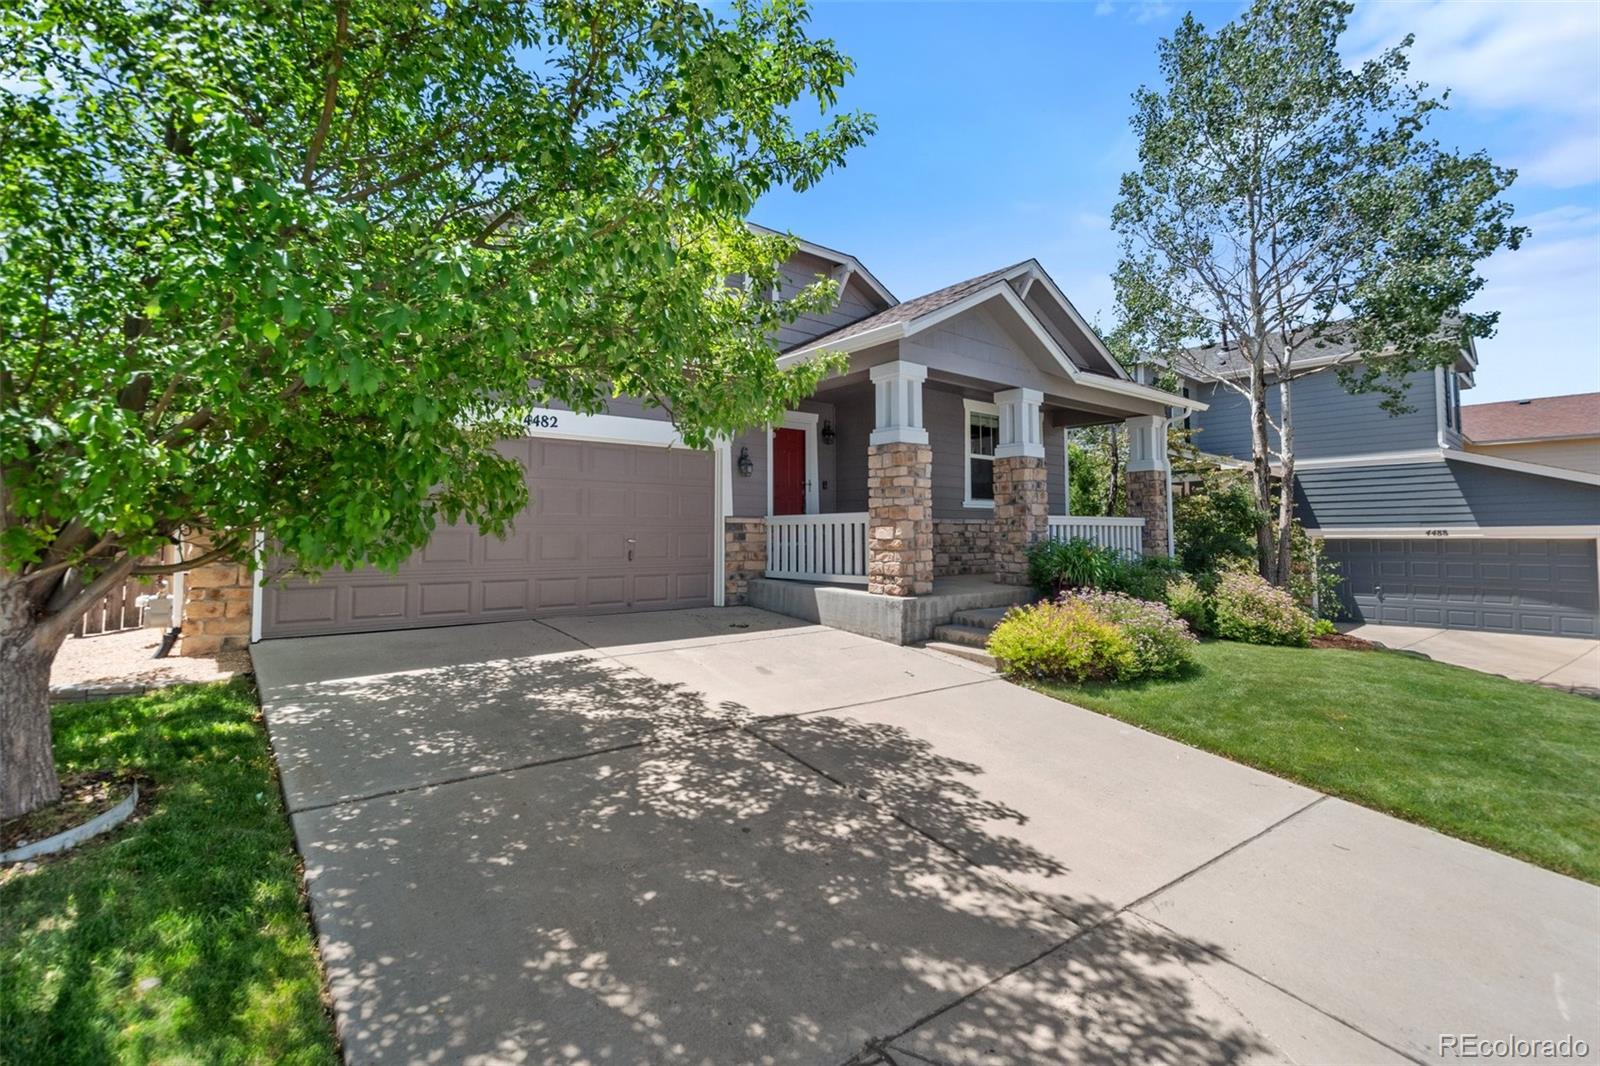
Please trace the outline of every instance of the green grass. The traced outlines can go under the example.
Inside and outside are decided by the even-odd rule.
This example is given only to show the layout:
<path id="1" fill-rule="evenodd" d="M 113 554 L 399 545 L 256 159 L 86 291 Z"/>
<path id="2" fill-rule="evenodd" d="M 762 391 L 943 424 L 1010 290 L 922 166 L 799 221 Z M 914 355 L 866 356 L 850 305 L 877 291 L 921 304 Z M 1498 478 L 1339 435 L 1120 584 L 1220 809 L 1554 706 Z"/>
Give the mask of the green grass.
<path id="1" fill-rule="evenodd" d="M 0 885 L 0 1062 L 335 1063 L 337 1058 L 308 923 L 300 902 L 296 859 L 252 688 L 245 681 L 60 707 L 55 714 L 56 755 L 61 771 L 118 767 L 142 772 L 155 781 L 154 803 L 142 821 Z"/>
<path id="2" fill-rule="evenodd" d="M 1198 648 L 1199 669 L 1182 679 L 1131 684 L 1040 684 L 1040 691 L 1300 783 L 1588 881 L 1600 883 L 1600 702 L 1398 653 L 1264 647 L 1209 641 Z"/>

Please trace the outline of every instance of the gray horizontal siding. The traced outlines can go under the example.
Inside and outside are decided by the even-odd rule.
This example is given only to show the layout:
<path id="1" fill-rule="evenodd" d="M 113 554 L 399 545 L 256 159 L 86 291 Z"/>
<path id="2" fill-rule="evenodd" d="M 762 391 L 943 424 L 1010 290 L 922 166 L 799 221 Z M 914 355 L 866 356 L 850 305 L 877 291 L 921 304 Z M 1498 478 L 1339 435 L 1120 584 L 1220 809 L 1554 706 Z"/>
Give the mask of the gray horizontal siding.
<path id="1" fill-rule="evenodd" d="M 777 336 L 777 345 L 781 351 L 834 331 L 876 313 L 885 306 L 865 285 L 860 279 L 853 276 L 840 294 L 835 306 L 825 313 L 805 314 L 780 329 Z M 819 274 L 827 278 L 836 269 L 835 265 L 801 254 L 790 259 L 781 269 L 780 297 L 789 298 L 816 281 Z"/>
<path id="2" fill-rule="evenodd" d="M 1310 528 L 1581 525 L 1600 523 L 1600 487 L 1460 462 L 1439 462 L 1307 470 L 1297 476 L 1296 499 L 1301 520 Z"/>
<path id="3" fill-rule="evenodd" d="M 767 471 L 768 447 L 765 429 L 757 427 L 738 434 L 731 443 L 730 459 L 735 465 L 729 515 L 741 517 L 760 517 L 767 514 Z M 817 446 L 819 491 L 819 512 L 830 513 L 838 510 L 836 492 L 837 479 L 836 466 L 839 448 L 820 442 L 821 421 L 838 422 L 834 405 L 830 402 L 807 399 L 798 404 L 797 410 L 817 413 L 820 417 L 818 425 L 819 437 Z M 737 473 L 737 462 L 742 448 L 748 448 L 753 470 L 748 478 Z"/>
<path id="4" fill-rule="evenodd" d="M 1437 416 L 1434 372 L 1428 369 L 1408 376 L 1407 402 L 1414 410 L 1394 417 L 1379 408 L 1380 394 L 1348 394 L 1332 371 L 1300 379 L 1292 385 L 1295 451 L 1299 459 L 1326 458 L 1416 450 L 1437 446 Z M 1251 456 L 1249 402 L 1231 387 L 1206 382 L 1192 387 L 1195 397 L 1210 405 L 1210 409 L 1195 414 L 1191 423 L 1196 430 L 1195 446 L 1209 453 L 1246 458 Z M 1276 387 L 1268 388 L 1268 410 L 1275 421 L 1282 410 Z"/>

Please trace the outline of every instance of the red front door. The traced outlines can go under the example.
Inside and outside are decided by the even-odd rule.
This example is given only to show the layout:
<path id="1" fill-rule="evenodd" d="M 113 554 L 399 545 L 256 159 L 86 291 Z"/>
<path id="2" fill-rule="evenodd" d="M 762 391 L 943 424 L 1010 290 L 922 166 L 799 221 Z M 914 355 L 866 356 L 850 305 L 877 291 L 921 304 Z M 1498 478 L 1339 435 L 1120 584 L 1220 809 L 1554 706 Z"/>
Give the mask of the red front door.
<path id="1" fill-rule="evenodd" d="M 772 502 L 774 515 L 805 514 L 805 467 L 806 435 L 804 429 L 778 428 L 773 431 L 772 450 Z"/>

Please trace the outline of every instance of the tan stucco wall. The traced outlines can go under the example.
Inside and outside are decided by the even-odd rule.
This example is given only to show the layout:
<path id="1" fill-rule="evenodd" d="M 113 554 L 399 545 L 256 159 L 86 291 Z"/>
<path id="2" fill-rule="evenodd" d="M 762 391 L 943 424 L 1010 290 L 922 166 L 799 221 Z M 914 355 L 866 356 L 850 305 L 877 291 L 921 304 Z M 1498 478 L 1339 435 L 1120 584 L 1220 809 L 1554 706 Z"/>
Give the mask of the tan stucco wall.
<path id="1" fill-rule="evenodd" d="M 1467 442 L 1466 447 L 1468 451 L 1520 461 L 1596 473 L 1600 473 L 1600 437 L 1591 438 L 1504 444 L 1483 444 Z"/>

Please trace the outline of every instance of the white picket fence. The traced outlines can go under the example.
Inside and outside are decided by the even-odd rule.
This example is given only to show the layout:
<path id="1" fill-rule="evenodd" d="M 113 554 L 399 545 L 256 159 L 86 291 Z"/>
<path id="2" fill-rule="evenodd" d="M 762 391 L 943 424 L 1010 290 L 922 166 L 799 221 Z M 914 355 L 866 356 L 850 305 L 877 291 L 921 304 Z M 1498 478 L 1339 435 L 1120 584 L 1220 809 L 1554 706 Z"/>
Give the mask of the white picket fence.
<path id="1" fill-rule="evenodd" d="M 855 513 L 767 516 L 767 577 L 808 581 L 866 584 L 868 563 L 867 544 L 868 513 Z"/>
<path id="2" fill-rule="evenodd" d="M 1053 540 L 1085 539 L 1101 546 L 1115 549 L 1131 557 L 1142 555 L 1142 531 L 1146 520 L 1141 518 L 1078 516 L 1049 516 L 1048 521 L 1049 538 Z"/>

